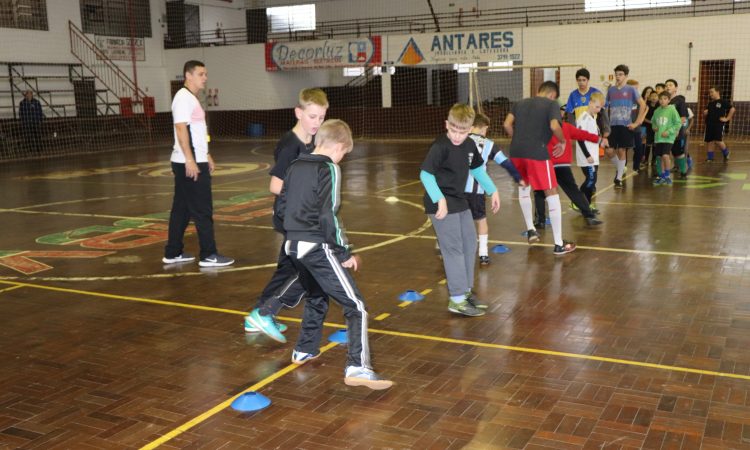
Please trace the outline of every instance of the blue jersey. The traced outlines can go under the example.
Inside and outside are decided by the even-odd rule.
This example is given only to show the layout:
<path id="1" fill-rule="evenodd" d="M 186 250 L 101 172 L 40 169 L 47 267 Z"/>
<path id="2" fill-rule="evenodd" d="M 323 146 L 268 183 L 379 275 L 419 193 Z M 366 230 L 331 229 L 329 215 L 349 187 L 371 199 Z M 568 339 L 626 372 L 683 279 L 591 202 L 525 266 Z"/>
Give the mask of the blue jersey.
<path id="1" fill-rule="evenodd" d="M 585 94 L 581 94 L 578 89 L 573 90 L 569 95 L 566 107 L 566 113 L 570 114 L 574 112 L 576 121 L 580 117 L 583 112 L 587 111 L 591 96 L 594 92 L 601 92 L 597 89 L 590 86 L 588 90 Z"/>
<path id="2" fill-rule="evenodd" d="M 626 85 L 621 88 L 612 85 L 607 92 L 607 101 L 609 105 L 609 112 L 610 126 L 626 126 L 632 123 L 632 119 L 631 115 L 633 110 L 634 105 L 638 105 L 638 99 L 640 99 L 640 95 L 634 87 L 629 85 Z"/>

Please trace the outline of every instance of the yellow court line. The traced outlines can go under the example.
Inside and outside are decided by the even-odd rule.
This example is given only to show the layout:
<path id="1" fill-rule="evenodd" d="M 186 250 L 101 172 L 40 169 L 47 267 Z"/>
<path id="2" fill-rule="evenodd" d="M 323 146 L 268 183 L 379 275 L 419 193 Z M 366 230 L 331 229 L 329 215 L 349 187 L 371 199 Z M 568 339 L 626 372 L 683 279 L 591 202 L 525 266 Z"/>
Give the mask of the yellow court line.
<path id="1" fill-rule="evenodd" d="M 599 189 L 592 195 L 592 199 L 595 198 L 602 193 L 607 191 L 613 189 L 614 185 L 614 183 L 612 183 L 605 187 L 606 188 Z M 633 173 L 630 173 L 629 175 L 625 175 L 622 180 L 624 181 L 633 177 L 637 174 Z"/>
<path id="2" fill-rule="evenodd" d="M 603 201 L 599 201 L 598 204 L 611 205 L 621 205 L 643 207 L 657 207 L 661 208 L 665 207 L 678 208 L 689 208 L 712 209 L 721 209 L 745 211 L 750 210 L 750 207 L 730 206 L 704 205 L 682 204 L 669 204 L 649 203 L 627 202 Z"/>
<path id="3" fill-rule="evenodd" d="M 430 288 L 426 289 L 420 292 L 421 295 L 425 296 L 432 292 L 432 289 L 428 289 Z"/>
<path id="4" fill-rule="evenodd" d="M 390 314 L 388 313 L 383 313 L 374 318 L 375 321 L 381 321 L 390 316 Z M 1 290 L 0 292 L 2 292 Z"/>
<path id="5" fill-rule="evenodd" d="M 483 342 L 387 330 L 368 328 L 368 332 L 386 335 L 472 346 L 476 347 L 496 349 L 553 356 L 576 359 L 613 363 L 617 364 L 708 375 L 746 380 L 750 380 L 750 376 L 730 373 L 659 364 L 573 353 L 489 343 Z M 200 310 L 238 315 L 246 315 L 248 312 L 235 310 L 182 303 L 125 296 L 39 285 L 4 281 L 0 280 L 0 284 L 29 287 L 47 290 L 72 293 L 106 298 L 196 309 Z M 324 326 L 339 329 L 347 327 L 343 324 L 324 322 Z M 301 319 L 289 317 L 278 316 L 277 319 L 285 321 L 300 323 Z M 403 302 L 408 304 L 412 302 Z"/>
<path id="6" fill-rule="evenodd" d="M 142 447 L 141 450 L 149 450 L 154 449 L 196 426 L 230 406 L 233 401 L 245 393 L 259 390 L 274 381 L 302 366 L 298 364 L 289 364 L 289 365 L 269 376 L 238 394 L 219 404 L 207 411 L 159 438 Z M 333 342 L 328 344 L 320 349 L 321 354 L 338 345 L 337 343 Z"/>
<path id="7" fill-rule="evenodd" d="M 443 285 L 445 285 L 447 283 L 447 279 L 443 279 L 439 281 L 438 284 Z"/>
<path id="8" fill-rule="evenodd" d="M 8 292 L 10 291 L 24 287 L 25 286 L 19 285 L 15 285 L 17 286 L 12 286 L 4 289 L 0 289 L 0 293 Z"/>
<path id="9" fill-rule="evenodd" d="M 408 301 L 404 301 L 397 305 L 401 308 L 403 308 L 407 307 L 413 303 L 413 302 Z"/>

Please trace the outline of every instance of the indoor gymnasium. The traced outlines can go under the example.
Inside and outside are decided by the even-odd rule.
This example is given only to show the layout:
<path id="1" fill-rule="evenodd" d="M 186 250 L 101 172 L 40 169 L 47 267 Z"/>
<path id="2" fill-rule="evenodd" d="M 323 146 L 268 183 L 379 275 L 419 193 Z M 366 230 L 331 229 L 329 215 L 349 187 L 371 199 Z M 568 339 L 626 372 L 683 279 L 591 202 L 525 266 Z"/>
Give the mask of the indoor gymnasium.
<path id="1" fill-rule="evenodd" d="M 737 0 L 410 0 L 0 0 L 0 220 L 0 449 L 750 449 L 750 314 L 750 201 L 750 2 Z"/>

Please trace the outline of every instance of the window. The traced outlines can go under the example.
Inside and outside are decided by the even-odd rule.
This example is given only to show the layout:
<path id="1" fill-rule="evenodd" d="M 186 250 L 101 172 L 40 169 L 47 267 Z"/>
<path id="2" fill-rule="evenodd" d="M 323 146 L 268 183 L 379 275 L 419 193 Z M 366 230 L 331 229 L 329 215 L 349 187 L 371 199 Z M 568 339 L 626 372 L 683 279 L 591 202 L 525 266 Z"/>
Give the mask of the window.
<path id="1" fill-rule="evenodd" d="M 84 32 L 104 36 L 129 37 L 133 35 L 140 38 L 151 37 L 150 0 L 80 0 L 80 8 L 82 28 Z"/>
<path id="2" fill-rule="evenodd" d="M 663 7 L 682 6 L 691 5 L 691 0 L 585 0 L 585 12 L 607 11 L 627 9 L 650 8 Z"/>
<path id="3" fill-rule="evenodd" d="M 496 62 L 489 62 L 488 67 L 495 67 L 495 69 L 488 69 L 489 72 L 509 72 L 513 70 L 513 61 L 500 61 Z"/>
<path id="4" fill-rule="evenodd" d="M 315 9 L 315 4 L 307 4 L 291 6 L 271 7 L 266 9 L 270 32 L 274 33 L 294 31 L 315 30 L 316 26 Z"/>
<path id="5" fill-rule="evenodd" d="M 343 77 L 354 77 L 363 76 L 365 73 L 365 67 L 348 67 L 343 69 Z M 379 66 L 372 67 L 372 75 L 381 76 L 383 71 L 383 67 Z M 388 71 L 391 75 L 395 74 L 396 69 L 395 66 L 389 66 Z"/>
<path id="6" fill-rule="evenodd" d="M 466 64 L 454 64 L 453 68 L 459 73 L 467 73 L 469 72 L 471 68 L 475 68 L 477 67 L 477 63 L 470 63 Z"/>
<path id="7" fill-rule="evenodd" d="M 48 22 L 47 15 L 46 0 L 0 0 L 0 27 L 7 28 L 11 28 L 37 30 L 48 30 Z"/>

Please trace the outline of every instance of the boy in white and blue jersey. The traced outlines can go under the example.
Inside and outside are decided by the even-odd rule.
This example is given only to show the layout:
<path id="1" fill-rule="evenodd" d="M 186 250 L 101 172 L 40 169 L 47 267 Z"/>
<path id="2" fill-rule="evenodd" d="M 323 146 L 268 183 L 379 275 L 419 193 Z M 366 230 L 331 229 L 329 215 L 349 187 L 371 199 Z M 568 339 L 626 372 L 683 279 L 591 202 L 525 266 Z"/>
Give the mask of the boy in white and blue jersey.
<path id="1" fill-rule="evenodd" d="M 476 225 L 479 243 L 478 252 L 480 265 L 485 266 L 491 263 L 488 253 L 488 227 L 485 203 L 486 199 L 485 192 L 480 183 L 469 173 L 465 191 L 472 217 Z M 505 156 L 500 147 L 496 146 L 494 142 L 486 137 L 490 124 L 490 119 L 484 113 L 477 113 L 475 117 L 469 138 L 474 141 L 481 156 L 486 169 L 487 161 L 492 160 L 502 166 L 517 183 L 522 182 L 520 175 L 511 161 Z"/>
<path id="2" fill-rule="evenodd" d="M 640 94 L 634 87 L 627 84 L 629 69 L 626 65 L 621 64 L 614 68 L 616 84 L 608 89 L 606 102 L 609 106 L 609 116 L 611 131 L 609 137 L 609 147 L 615 151 L 607 149 L 607 155 L 616 166 L 616 174 L 614 182 L 615 188 L 620 189 L 624 187 L 622 180 L 627 160 L 627 150 L 633 148 L 635 143 L 633 130 L 644 122 L 646 111 L 646 105 Z M 634 122 L 632 120 L 632 113 L 636 103 L 638 107 L 638 114 Z"/>

